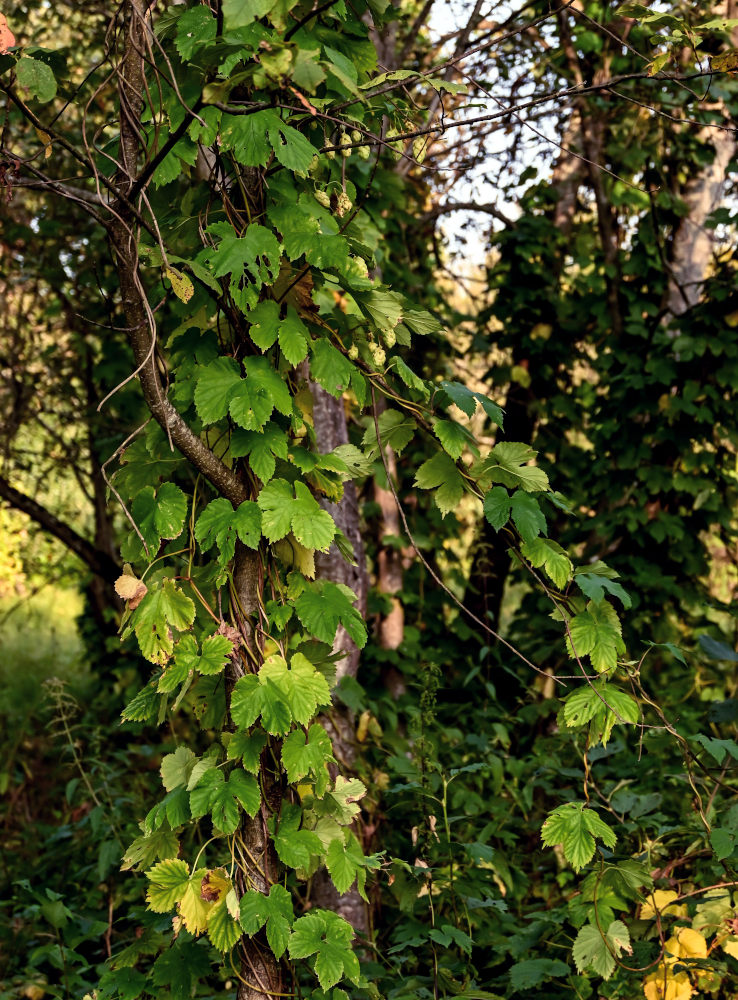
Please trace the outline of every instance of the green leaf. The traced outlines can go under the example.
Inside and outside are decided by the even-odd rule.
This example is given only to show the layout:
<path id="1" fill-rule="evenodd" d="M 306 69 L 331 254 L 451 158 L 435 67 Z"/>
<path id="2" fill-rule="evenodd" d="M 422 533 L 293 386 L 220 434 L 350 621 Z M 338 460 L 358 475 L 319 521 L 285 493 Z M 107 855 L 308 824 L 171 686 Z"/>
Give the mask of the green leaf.
<path id="1" fill-rule="evenodd" d="M 543 568 L 547 575 L 559 590 L 563 590 L 572 576 L 573 568 L 570 560 L 563 549 L 556 543 L 548 539 L 538 537 L 523 543 L 521 550 L 522 554 L 534 568 Z"/>
<path id="2" fill-rule="evenodd" d="M 618 654 L 624 654 L 625 648 L 621 635 L 621 625 L 614 609 L 606 600 L 596 604 L 590 601 L 584 611 L 574 617 L 569 624 L 569 635 L 565 638 L 570 655 L 581 657 L 589 654 L 593 667 L 599 672 L 610 670 L 616 666 Z"/>
<path id="3" fill-rule="evenodd" d="M 137 838 L 131 843 L 124 855 L 121 866 L 122 871 L 132 870 L 141 871 L 151 867 L 156 860 L 176 857 L 179 851 L 179 842 L 175 833 L 168 829 L 161 828 Z"/>
<path id="4" fill-rule="evenodd" d="M 627 724 L 638 724 L 640 713 L 637 702 L 628 694 L 611 685 L 596 682 L 580 688 L 567 697 L 564 708 L 564 718 L 568 726 L 572 728 L 590 723 L 590 745 L 600 742 L 605 746 L 609 740 L 612 729 L 616 722 Z"/>
<path id="5" fill-rule="evenodd" d="M 212 907 L 208 915 L 207 924 L 207 934 L 214 947 L 224 953 L 230 951 L 242 936 L 242 930 L 239 924 L 229 913 L 224 894 L 222 899 Z"/>
<path id="6" fill-rule="evenodd" d="M 193 751 L 187 747 L 181 746 L 174 753 L 163 756 L 160 771 L 164 787 L 168 792 L 180 786 L 186 787 L 197 758 Z"/>
<path id="7" fill-rule="evenodd" d="M 311 773 L 316 776 L 325 769 L 326 763 L 334 761 L 331 740 L 323 727 L 316 722 L 310 728 L 307 735 L 300 729 L 296 729 L 285 738 L 282 745 L 281 757 L 290 783 L 296 783 Z"/>
<path id="8" fill-rule="evenodd" d="M 156 492 L 152 486 L 147 486 L 138 493 L 132 505 L 131 512 L 148 547 L 150 560 L 157 554 L 161 539 L 174 539 L 182 532 L 187 512 L 187 499 L 181 489 L 172 483 L 165 483 Z"/>
<path id="9" fill-rule="evenodd" d="M 150 884 L 147 893 L 147 901 L 149 908 L 156 912 L 161 913 L 169 911 L 176 903 L 180 901 L 191 879 L 189 868 L 186 862 L 180 859 L 169 859 L 160 862 L 151 869 L 146 874 Z"/>
<path id="10" fill-rule="evenodd" d="M 267 110 L 249 115 L 235 115 L 223 114 L 221 121 L 220 138 L 224 149 L 231 150 L 236 160 L 241 164 L 247 166 L 262 166 L 266 164 L 272 152 L 271 147 L 266 137 L 267 122 L 273 117 L 274 112 Z"/>
<path id="11" fill-rule="evenodd" d="M 339 625 L 343 625 L 349 635 L 359 648 L 363 648 L 367 639 L 366 627 L 360 614 L 354 605 L 357 597 L 347 586 L 323 580 L 308 583 L 303 591 L 295 601 L 295 610 L 304 628 L 322 642 L 333 643 Z"/>
<path id="12" fill-rule="evenodd" d="M 485 497 L 483 504 L 483 511 L 488 521 L 493 528 L 498 531 L 506 524 L 510 517 L 511 509 L 511 500 L 508 492 L 503 486 L 497 486 L 492 488 Z"/>
<path id="13" fill-rule="evenodd" d="M 260 767 L 261 754 L 266 742 L 266 734 L 262 732 L 247 733 L 240 730 L 230 735 L 227 746 L 227 759 L 232 760 L 240 760 L 244 769 L 253 774 L 258 774 Z"/>
<path id="14" fill-rule="evenodd" d="M 279 326 L 279 346 L 282 353 L 291 366 L 295 366 L 301 363 L 307 356 L 310 339 L 307 328 L 293 307 L 289 305 L 286 316 Z"/>
<path id="15" fill-rule="evenodd" d="M 198 415 L 205 425 L 212 424 L 226 416 L 232 395 L 241 382 L 240 369 L 238 364 L 233 358 L 219 357 L 200 369 L 194 393 L 194 400 Z"/>
<path id="16" fill-rule="evenodd" d="M 257 549 L 261 535 L 261 511 L 254 501 L 244 501 L 235 511 L 229 500 L 221 497 L 210 502 L 200 514 L 195 524 L 195 537 L 205 552 L 215 543 L 219 549 L 221 563 L 226 564 L 234 558 L 236 541 L 238 537 L 248 548 Z"/>
<path id="17" fill-rule="evenodd" d="M 532 543 L 540 533 L 545 533 L 547 529 L 545 517 L 542 512 L 536 499 L 518 488 L 510 497 L 511 516 L 517 530 L 524 543 Z"/>
<path id="18" fill-rule="evenodd" d="M 249 313 L 247 318 L 250 324 L 249 335 L 254 344 L 264 351 L 271 347 L 277 340 L 280 320 L 279 316 L 280 310 L 279 304 L 275 300 L 267 299 L 257 304 Z"/>
<path id="19" fill-rule="evenodd" d="M 248 935 L 255 935 L 265 924 L 268 943 L 277 960 L 281 959 L 287 947 L 294 918 L 292 899 L 290 894 L 281 884 L 273 884 L 268 896 L 252 890 L 244 894 L 240 902 L 240 924 Z"/>
<path id="20" fill-rule="evenodd" d="M 16 64 L 17 83 L 21 91 L 21 95 L 25 100 L 34 99 L 41 103 L 45 103 L 53 99 L 57 92 L 57 84 L 53 72 L 46 63 L 27 56 L 22 56 Z"/>
<path id="21" fill-rule="evenodd" d="M 291 524 L 293 533 L 299 542 L 307 548 L 327 552 L 336 532 L 336 526 L 330 514 L 322 509 L 306 485 L 298 481 L 294 485 L 296 498 L 292 506 Z"/>
<path id="22" fill-rule="evenodd" d="M 312 855 L 320 855 L 324 851 L 319 837 L 311 831 L 300 829 L 302 811 L 299 806 L 283 803 L 278 826 L 273 838 L 275 849 L 282 863 L 292 868 L 308 868 Z"/>
<path id="23" fill-rule="evenodd" d="M 483 473 L 492 481 L 512 488 L 519 487 L 528 492 L 533 492 L 547 490 L 549 486 L 548 478 L 542 470 L 525 464 L 535 458 L 537 453 L 526 444 L 504 441 L 492 448 L 488 457 L 483 464 Z"/>
<path id="24" fill-rule="evenodd" d="M 298 130 L 282 122 L 276 114 L 269 121 L 267 127 L 268 138 L 278 161 L 289 170 L 306 175 L 318 150 Z"/>
<path id="25" fill-rule="evenodd" d="M 736 831 L 718 827 L 714 827 L 710 834 L 710 842 L 717 860 L 721 861 L 729 857 L 733 854 L 738 838 Z"/>
<path id="26" fill-rule="evenodd" d="M 616 966 L 616 959 L 625 950 L 629 955 L 632 951 L 628 929 L 620 920 L 611 922 L 604 938 L 597 926 L 587 924 L 581 928 L 574 943 L 572 953 L 577 968 L 580 973 L 589 968 L 606 980 L 612 976 Z"/>
<path id="27" fill-rule="evenodd" d="M 415 421 L 397 411 L 390 409 L 386 409 L 379 415 L 376 427 L 373 418 L 370 422 L 364 434 L 362 442 L 370 457 L 376 457 L 380 454 L 377 436 L 377 425 L 382 446 L 392 448 L 397 454 L 401 454 L 404 449 L 414 436 L 416 428 Z"/>
<path id="28" fill-rule="evenodd" d="M 422 489 L 436 489 L 434 496 L 435 502 L 444 517 L 456 509 L 464 493 L 464 481 L 452 458 L 444 452 L 440 452 L 425 462 L 417 469 L 414 485 Z"/>
<path id="29" fill-rule="evenodd" d="M 212 234 L 223 236 L 216 248 L 205 255 L 216 278 L 230 275 L 230 292 L 239 305 L 251 308 L 256 305 L 259 290 L 265 283 L 272 284 L 276 281 L 279 272 L 281 249 L 276 237 L 269 229 L 257 224 L 251 224 L 243 237 L 235 236 L 229 223 L 216 223 L 207 230 Z"/>
<path id="30" fill-rule="evenodd" d="M 222 6 L 224 22 L 224 34 L 249 25 L 254 21 L 266 15 L 275 5 L 276 0 L 223 0 Z"/>
<path id="31" fill-rule="evenodd" d="M 270 482 L 264 487 L 257 498 L 257 502 L 263 514 L 262 525 L 265 536 L 272 542 L 283 538 L 292 531 L 298 542 L 307 548 L 328 551 L 336 531 L 335 523 L 330 515 L 321 508 L 306 485 L 299 481 L 294 484 L 295 497 L 292 488 L 285 480 L 277 479 Z"/>
<path id="32" fill-rule="evenodd" d="M 195 615 L 195 606 L 191 599 L 180 590 L 172 580 L 164 580 L 160 586 L 152 584 L 138 607 L 133 611 L 126 634 L 132 626 L 138 640 L 141 651 L 145 658 L 155 663 L 162 664 L 168 659 L 173 650 L 172 628 L 183 632 L 192 625 Z"/>
<path id="33" fill-rule="evenodd" d="M 473 446 L 474 436 L 459 424 L 454 421 L 435 418 L 433 422 L 433 429 L 447 454 L 455 461 L 459 459 L 465 447 Z"/>
<path id="34" fill-rule="evenodd" d="M 310 372 L 312 377 L 331 395 L 338 399 L 348 389 L 354 365 L 324 337 L 311 342 L 311 353 Z"/>
<path id="35" fill-rule="evenodd" d="M 544 823 L 541 831 L 542 841 L 545 846 L 562 845 L 565 857 L 577 872 L 590 861 L 595 851 L 595 838 L 600 838 L 607 847 L 615 847 L 616 837 L 611 828 L 600 819 L 598 815 L 583 803 L 571 802 L 558 807 L 551 812 Z"/>
<path id="36" fill-rule="evenodd" d="M 233 649 L 233 643 L 220 634 L 208 637 L 203 640 L 201 652 L 198 652 L 197 643 L 193 635 L 187 635 L 182 638 L 175 648 L 174 653 L 175 666 L 185 675 L 192 671 L 207 675 L 220 673 L 224 668 Z"/>
<path id="37" fill-rule="evenodd" d="M 620 599 L 623 605 L 628 610 L 632 605 L 631 599 L 623 587 L 616 581 L 600 576 L 579 571 L 576 575 L 576 583 L 587 597 L 597 604 L 604 599 L 605 592 Z"/>
<path id="38" fill-rule="evenodd" d="M 194 942 L 180 942 L 165 951 L 158 957 L 151 970 L 150 977 L 154 986 L 167 989 L 173 1000 L 191 1000 L 194 993 L 197 982 L 211 973 L 211 966 L 206 948 L 199 946 Z"/>
<path id="39" fill-rule="evenodd" d="M 254 776 L 236 769 L 226 781 L 221 770 L 213 767 L 205 773 L 189 795 L 193 819 L 208 813 L 212 815 L 213 824 L 224 833 L 231 834 L 236 831 L 239 821 L 239 804 L 252 817 L 256 815 L 261 802 L 259 786 Z"/>
<path id="40" fill-rule="evenodd" d="M 544 958 L 530 959 L 517 963 L 510 968 L 509 973 L 510 984 L 514 991 L 526 991 L 534 988 L 544 981 L 554 977 L 562 977 L 568 975 L 570 971 L 569 967 L 559 960 Z"/>
<path id="41" fill-rule="evenodd" d="M 264 426 L 275 408 L 288 417 L 292 412 L 292 400 L 287 386 L 272 366 L 269 360 L 263 357 L 248 357 L 245 362 L 247 376 L 232 393 L 229 404 L 229 410 L 236 423 L 245 430 L 260 431 Z"/>
<path id="42" fill-rule="evenodd" d="M 326 855 L 326 866 L 333 882 L 339 894 L 343 894 L 349 890 L 359 874 L 364 872 L 364 854 L 356 837 L 348 830 L 344 830 L 342 838 L 331 840 Z"/>
<path id="43" fill-rule="evenodd" d="M 471 391 L 460 382 L 442 381 L 440 385 L 443 392 L 450 402 L 454 403 L 469 417 L 473 416 L 476 410 L 477 404 L 481 405 L 488 417 L 498 426 L 503 427 L 503 412 L 498 406 L 481 393 Z M 406 322 L 410 323 L 410 312 L 405 317 Z M 435 329 L 439 329 L 439 324 L 435 323 Z M 434 332 L 434 330 L 423 331 L 421 332 Z"/>
<path id="44" fill-rule="evenodd" d="M 177 49 L 183 60 L 189 61 L 195 52 L 214 39 L 217 32 L 217 20 L 207 7 L 198 6 L 188 10 L 184 11 L 177 20 L 177 33 L 175 43 Z"/>
<path id="45" fill-rule="evenodd" d="M 287 459 L 288 455 L 288 443 L 286 434 L 274 423 L 268 422 L 260 432 L 243 430 L 242 428 L 235 428 L 231 437 L 230 448 L 231 455 L 235 458 L 248 456 L 250 467 L 263 483 L 267 483 L 273 476 L 276 468 L 276 458 Z"/>
<path id="46" fill-rule="evenodd" d="M 727 753 L 735 760 L 738 760 L 738 745 L 735 741 L 712 738 L 700 734 L 693 737 L 694 741 L 700 744 L 715 760 L 720 767 L 722 765 Z"/>
<path id="47" fill-rule="evenodd" d="M 357 984 L 359 977 L 359 963 L 352 951 L 351 944 L 354 934 L 353 928 L 342 918 L 331 911 L 314 910 L 296 920 L 289 942 L 289 955 L 294 960 L 315 955 L 315 969 L 322 990 L 330 989 L 345 975 Z"/>
<path id="48" fill-rule="evenodd" d="M 294 501 L 293 490 L 289 483 L 282 479 L 270 481 L 261 491 L 257 499 L 257 503 L 262 513 L 262 529 L 265 536 L 272 543 L 284 537 L 291 531 L 292 505 Z"/>

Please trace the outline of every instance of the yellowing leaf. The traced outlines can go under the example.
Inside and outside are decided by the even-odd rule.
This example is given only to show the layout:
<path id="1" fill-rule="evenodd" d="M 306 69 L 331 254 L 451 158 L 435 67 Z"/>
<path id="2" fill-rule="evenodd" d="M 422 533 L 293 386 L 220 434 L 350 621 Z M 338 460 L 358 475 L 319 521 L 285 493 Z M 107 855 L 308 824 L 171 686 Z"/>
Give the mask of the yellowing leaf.
<path id="1" fill-rule="evenodd" d="M 686 905 L 676 906 L 670 905 L 674 900 L 678 899 L 678 893 L 672 890 L 654 890 L 650 895 L 648 901 L 641 906 L 640 919 L 647 920 L 655 919 L 656 911 L 663 917 L 687 917 L 687 909 Z"/>
<path id="2" fill-rule="evenodd" d="M 193 934 L 199 934 L 207 928 L 208 913 L 212 904 L 202 898 L 201 890 L 203 871 L 195 873 L 191 878 L 179 903 L 179 912 L 188 931 Z"/>
<path id="3" fill-rule="evenodd" d="M 44 131 L 38 128 L 35 128 L 36 134 L 39 139 L 45 148 L 44 156 L 46 160 L 52 155 L 52 141 L 50 136 Z M 2 44 L 0 40 L 0 48 Z M 0 26 L 0 32 L 1 30 L 1 24 Z"/>
<path id="4" fill-rule="evenodd" d="M 675 935 L 678 942 L 680 954 L 679 958 L 707 958 L 707 944 L 705 938 L 700 932 L 690 928 L 685 927 L 681 927 L 676 930 Z"/>
<path id="5" fill-rule="evenodd" d="M 165 275 L 169 280 L 175 294 L 182 302 L 187 303 L 191 299 L 194 292 L 194 287 L 190 278 L 186 275 L 170 266 L 165 266 Z"/>
<path id="6" fill-rule="evenodd" d="M 684 972 L 674 974 L 667 967 L 660 965 L 644 982 L 644 993 L 647 1000 L 687 1000 L 693 995 L 693 991 L 688 974 Z"/>

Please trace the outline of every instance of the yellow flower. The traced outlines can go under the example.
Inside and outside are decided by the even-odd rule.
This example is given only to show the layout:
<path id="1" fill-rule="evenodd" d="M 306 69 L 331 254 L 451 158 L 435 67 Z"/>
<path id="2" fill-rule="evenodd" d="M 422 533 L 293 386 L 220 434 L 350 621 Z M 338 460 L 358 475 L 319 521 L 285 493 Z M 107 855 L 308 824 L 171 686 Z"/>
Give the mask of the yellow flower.
<path id="1" fill-rule="evenodd" d="M 694 994 L 689 977 L 685 972 L 673 974 L 668 966 L 660 965 L 655 972 L 648 976 L 644 982 L 644 993 L 647 1000 L 688 1000 Z"/>
<path id="2" fill-rule="evenodd" d="M 668 905 L 678 898 L 678 893 L 672 890 L 654 890 L 651 894 L 648 901 L 641 905 L 640 918 L 646 920 L 655 918 L 657 910 L 662 917 L 686 917 L 688 911 L 685 903 L 680 906 Z"/>

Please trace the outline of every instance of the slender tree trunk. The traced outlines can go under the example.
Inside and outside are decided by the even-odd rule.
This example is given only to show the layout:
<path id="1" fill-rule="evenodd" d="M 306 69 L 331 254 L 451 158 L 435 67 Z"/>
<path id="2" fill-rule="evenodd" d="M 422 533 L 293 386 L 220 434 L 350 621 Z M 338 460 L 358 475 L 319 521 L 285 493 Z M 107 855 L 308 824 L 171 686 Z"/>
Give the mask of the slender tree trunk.
<path id="1" fill-rule="evenodd" d="M 327 553 L 315 553 L 316 576 L 349 586 L 357 595 L 357 605 L 362 615 L 366 615 L 368 579 L 360 522 L 357 491 L 352 481 L 344 485 L 343 497 L 337 504 L 322 500 L 322 505 L 332 516 L 336 524 L 353 546 L 354 566 L 343 559 L 334 542 Z M 348 432 L 343 401 L 332 396 L 316 383 L 311 382 L 314 427 L 319 450 L 324 453 L 348 442 Z M 324 868 L 313 879 L 311 895 L 315 904 L 339 913 L 361 934 L 368 934 L 369 923 L 366 905 L 355 888 L 340 896 Z M 320 719 L 332 739 L 335 755 L 344 768 L 352 769 L 356 758 L 355 722 L 351 711 L 334 707 L 330 715 Z M 360 651 L 341 625 L 334 641 L 333 651 L 343 655 L 337 664 L 337 681 L 346 676 L 356 677 L 359 665 Z"/>

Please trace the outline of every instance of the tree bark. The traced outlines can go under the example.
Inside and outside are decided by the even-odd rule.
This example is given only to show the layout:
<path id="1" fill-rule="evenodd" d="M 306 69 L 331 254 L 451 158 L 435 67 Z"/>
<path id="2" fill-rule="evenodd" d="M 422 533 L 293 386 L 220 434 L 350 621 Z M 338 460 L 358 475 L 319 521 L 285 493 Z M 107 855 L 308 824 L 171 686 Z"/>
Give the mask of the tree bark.
<path id="1" fill-rule="evenodd" d="M 357 594 L 357 606 L 362 616 L 366 615 L 368 580 L 364 547 L 361 532 L 357 491 L 353 482 L 346 482 L 343 497 L 337 504 L 324 500 L 321 505 L 331 514 L 336 524 L 353 546 L 355 564 L 351 565 L 344 559 L 334 543 L 327 553 L 315 553 L 316 577 L 347 585 Z M 313 401 L 313 419 L 318 449 L 324 453 L 348 442 L 348 432 L 343 401 L 332 396 L 315 382 L 309 382 Z M 315 904 L 338 913 L 351 924 L 359 934 L 368 934 L 369 923 L 366 905 L 355 888 L 340 896 L 324 867 L 313 878 L 311 895 Z M 329 716 L 322 716 L 321 721 L 331 737 L 335 755 L 344 767 L 351 769 L 356 761 L 355 729 L 353 713 L 334 707 Z M 337 665 L 337 681 L 346 676 L 356 677 L 361 653 L 344 628 L 339 626 L 332 651 L 343 654 Z"/>

